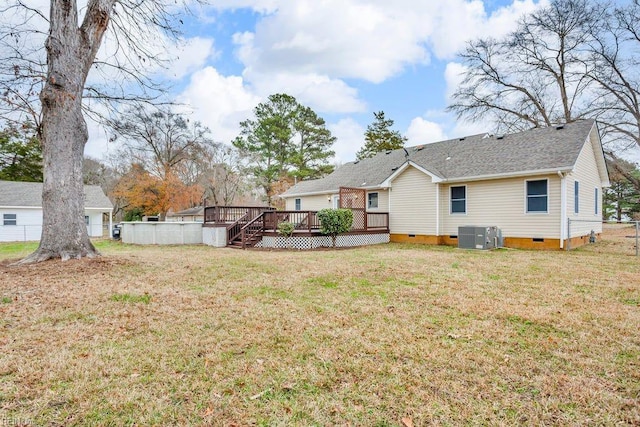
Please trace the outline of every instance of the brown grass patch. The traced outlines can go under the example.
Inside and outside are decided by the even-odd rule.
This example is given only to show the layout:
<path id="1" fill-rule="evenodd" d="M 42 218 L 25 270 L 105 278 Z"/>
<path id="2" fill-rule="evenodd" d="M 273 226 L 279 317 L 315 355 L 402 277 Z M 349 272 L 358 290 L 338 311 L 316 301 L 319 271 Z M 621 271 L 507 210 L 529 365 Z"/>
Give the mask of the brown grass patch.
<path id="1" fill-rule="evenodd" d="M 570 253 L 519 251 L 470 252 L 449 248 L 391 244 L 345 251 L 295 252 L 243 251 L 202 247 L 141 247 L 112 244 L 102 249 L 104 258 L 15 267 L 0 262 L 0 350 L 0 420 L 20 420 L 52 425 L 364 425 L 395 426 L 410 418 L 414 425 L 488 424 L 493 425 L 607 425 L 640 423 L 640 265 L 627 238 L 619 236 Z"/>

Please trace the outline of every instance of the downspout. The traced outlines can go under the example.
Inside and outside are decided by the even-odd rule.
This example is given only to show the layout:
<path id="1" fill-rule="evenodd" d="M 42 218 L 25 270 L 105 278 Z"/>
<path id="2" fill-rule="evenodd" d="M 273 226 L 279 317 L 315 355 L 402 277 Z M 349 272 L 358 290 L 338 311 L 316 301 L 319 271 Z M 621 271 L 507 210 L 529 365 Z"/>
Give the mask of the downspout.
<path id="1" fill-rule="evenodd" d="M 436 237 L 440 237 L 440 184 L 436 182 Z M 438 244 L 440 244 L 439 241 Z"/>
<path id="2" fill-rule="evenodd" d="M 561 208 L 560 231 L 560 249 L 564 249 L 564 242 L 565 238 L 567 238 L 566 234 L 567 214 L 567 209 L 566 202 L 567 204 L 566 189 L 566 174 L 558 170 L 558 174 L 561 179 Z"/>

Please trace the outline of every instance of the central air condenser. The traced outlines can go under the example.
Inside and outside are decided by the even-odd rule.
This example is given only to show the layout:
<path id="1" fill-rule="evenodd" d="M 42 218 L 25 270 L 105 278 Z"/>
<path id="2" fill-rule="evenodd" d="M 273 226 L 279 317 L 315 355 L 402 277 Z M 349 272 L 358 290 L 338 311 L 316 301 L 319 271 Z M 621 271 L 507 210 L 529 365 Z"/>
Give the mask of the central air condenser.
<path id="1" fill-rule="evenodd" d="M 501 230 L 495 226 L 485 226 L 481 227 L 477 226 L 462 226 L 458 228 L 458 248 L 465 249 L 480 249 L 482 250 L 498 248 L 503 246 Z"/>

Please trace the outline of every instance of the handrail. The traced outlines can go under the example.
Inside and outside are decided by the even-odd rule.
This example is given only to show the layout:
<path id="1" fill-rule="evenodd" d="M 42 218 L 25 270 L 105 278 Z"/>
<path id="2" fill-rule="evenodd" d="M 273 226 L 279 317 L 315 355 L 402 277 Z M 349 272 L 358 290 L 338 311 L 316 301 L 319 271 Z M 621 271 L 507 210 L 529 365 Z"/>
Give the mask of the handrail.
<path id="1" fill-rule="evenodd" d="M 234 240 L 241 234 L 242 230 L 242 228 L 237 232 L 231 231 L 237 228 L 240 224 L 240 222 L 244 220 L 246 221 L 246 219 L 249 215 L 249 213 L 247 213 L 244 215 L 236 221 L 227 227 L 227 244 L 231 243 Z"/>
<path id="2" fill-rule="evenodd" d="M 260 215 L 246 223 L 241 229 L 241 237 L 242 249 L 245 249 L 247 241 L 263 231 L 264 231 L 264 212 L 260 214 Z M 263 220 L 261 226 L 253 231 L 253 233 L 246 237 L 246 232 L 252 225 L 259 220 Z"/>

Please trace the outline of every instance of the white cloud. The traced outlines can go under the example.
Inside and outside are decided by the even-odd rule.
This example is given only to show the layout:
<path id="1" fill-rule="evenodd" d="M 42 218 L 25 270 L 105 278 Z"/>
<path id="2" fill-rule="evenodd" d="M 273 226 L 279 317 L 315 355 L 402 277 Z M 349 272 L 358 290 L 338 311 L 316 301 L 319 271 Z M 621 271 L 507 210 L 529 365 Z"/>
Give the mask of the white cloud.
<path id="1" fill-rule="evenodd" d="M 406 18 L 412 13 L 400 7 L 394 8 L 374 2 L 331 0 L 320 2 L 308 0 L 282 1 L 277 11 L 263 18 L 257 25 L 253 37 L 246 35 L 235 37 L 239 47 L 239 57 L 248 68 L 255 72 L 266 73 L 286 71 L 291 73 L 312 74 L 323 74 L 338 78 L 358 78 L 378 83 L 400 72 L 407 64 L 428 63 L 429 57 L 423 41 L 428 32 L 428 25 L 407 25 Z"/>
<path id="2" fill-rule="evenodd" d="M 412 120 L 406 133 L 408 140 L 407 145 L 412 146 L 446 140 L 447 137 L 441 125 L 435 122 L 426 120 L 421 117 L 417 117 Z"/>
<path id="3" fill-rule="evenodd" d="M 339 163 L 345 163 L 355 160 L 355 153 L 361 148 L 364 143 L 364 136 L 365 128 L 361 125 L 351 118 L 345 118 L 336 123 L 330 124 L 327 126 L 334 136 L 338 138 L 333 148 L 335 152 L 335 160 Z"/>
<path id="4" fill-rule="evenodd" d="M 181 79 L 191 73 L 205 66 L 208 60 L 218 55 L 214 48 L 214 39 L 195 37 L 184 40 L 180 47 L 179 52 L 175 55 L 177 56 L 165 74 L 169 77 L 175 79 Z"/>
<path id="5" fill-rule="evenodd" d="M 456 53 L 464 48 L 466 41 L 480 37 L 491 37 L 498 38 L 514 30 L 520 17 L 525 14 L 533 11 L 547 0 L 537 4 L 532 0 L 516 0 L 510 5 L 497 9 L 492 14 L 487 15 L 483 2 L 479 0 L 468 1 L 458 0 L 439 2 L 439 7 L 435 17 L 435 30 L 431 36 L 430 40 L 436 56 L 443 59 L 452 58 Z"/>
<path id="6" fill-rule="evenodd" d="M 379 83 L 401 73 L 407 66 L 430 63 L 429 46 L 438 58 L 451 58 L 463 47 L 466 40 L 482 36 L 498 37 L 514 29 L 519 17 L 539 6 L 532 0 L 519 0 L 488 15 L 481 0 L 455 0 L 420 2 L 409 0 L 398 0 L 391 2 L 380 0 L 362 1 L 325 0 L 321 2 L 309 0 L 285 1 L 273 1 L 273 11 L 259 20 L 254 31 L 239 34 L 233 39 L 238 46 L 238 58 L 254 73 L 272 74 L 281 72 L 326 75 L 332 78 L 356 78 Z"/>
<path id="7" fill-rule="evenodd" d="M 452 138 L 475 135 L 483 133 L 489 132 L 493 129 L 495 125 L 489 122 L 471 122 L 463 120 L 457 120 L 454 124 L 452 130 L 449 132 Z"/>
<path id="8" fill-rule="evenodd" d="M 228 143 L 238 135 L 240 121 L 251 117 L 253 108 L 261 101 L 259 97 L 253 94 L 245 85 L 241 76 L 222 76 L 213 67 L 206 67 L 192 75 L 189 85 L 178 97 L 178 101 L 187 105 L 192 109 L 194 119 L 200 121 L 211 129 L 215 140 Z"/>
<path id="9" fill-rule="evenodd" d="M 446 84 L 446 98 L 449 103 L 452 99 L 452 97 L 456 90 L 462 82 L 464 78 L 463 74 L 468 70 L 464 65 L 454 62 L 449 62 L 446 66 L 444 75 Z"/>
<path id="10" fill-rule="evenodd" d="M 284 92 L 295 97 L 299 102 L 312 108 L 318 112 L 347 113 L 365 111 L 366 107 L 365 103 L 359 99 L 357 90 L 349 86 L 340 79 L 332 79 L 324 75 L 314 74 L 297 74 L 284 72 L 265 75 L 245 72 L 244 77 L 250 82 L 256 93 L 265 98 L 271 94 Z"/>

